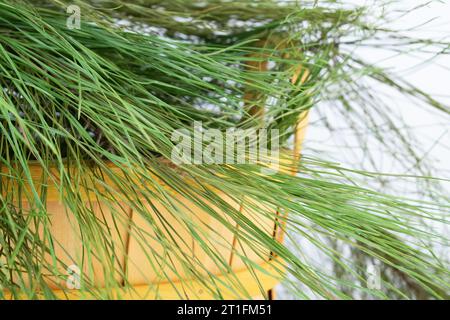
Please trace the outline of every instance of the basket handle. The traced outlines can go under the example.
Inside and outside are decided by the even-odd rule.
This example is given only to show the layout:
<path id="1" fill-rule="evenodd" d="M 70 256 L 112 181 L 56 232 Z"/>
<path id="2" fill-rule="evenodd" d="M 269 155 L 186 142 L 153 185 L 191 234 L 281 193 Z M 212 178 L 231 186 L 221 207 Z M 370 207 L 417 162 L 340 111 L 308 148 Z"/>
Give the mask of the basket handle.
<path id="1" fill-rule="evenodd" d="M 305 131 L 309 118 L 309 112 L 304 110 L 298 117 L 294 130 L 294 144 L 292 152 L 292 157 L 293 161 L 292 165 L 291 174 L 295 176 L 298 172 L 298 163 L 300 160 L 300 154 L 302 143 L 304 139 L 306 130 Z M 265 113 L 264 106 L 253 104 L 252 101 L 256 100 L 259 93 L 253 90 L 251 91 L 247 91 L 244 95 L 244 100 L 247 104 L 245 107 L 247 116 L 257 122 L 263 123 Z M 291 83 L 294 84 L 298 82 L 303 85 L 307 81 L 310 74 L 309 70 L 301 65 L 299 65 L 295 70 L 291 79 Z M 254 70 L 260 72 L 264 72 L 268 70 L 268 60 L 264 59 L 258 60 L 254 61 L 247 61 L 246 64 L 248 70 Z M 250 57 L 263 58 L 267 58 L 267 54 L 261 53 L 254 53 L 250 55 Z M 257 47 L 264 47 L 268 42 L 267 38 L 266 40 L 261 40 L 257 42 Z"/>
<path id="2" fill-rule="evenodd" d="M 299 114 L 294 130 L 294 137 L 293 160 L 293 165 L 291 171 L 292 176 L 298 174 L 298 164 L 300 160 L 300 155 L 302 144 L 304 140 L 306 131 L 306 127 L 308 123 L 309 119 L 309 109 Z M 296 69 L 292 78 L 291 79 L 291 83 L 295 84 L 298 80 L 302 85 L 306 82 L 310 74 L 309 70 L 300 65 Z M 301 76 L 301 79 L 298 78 Z"/>

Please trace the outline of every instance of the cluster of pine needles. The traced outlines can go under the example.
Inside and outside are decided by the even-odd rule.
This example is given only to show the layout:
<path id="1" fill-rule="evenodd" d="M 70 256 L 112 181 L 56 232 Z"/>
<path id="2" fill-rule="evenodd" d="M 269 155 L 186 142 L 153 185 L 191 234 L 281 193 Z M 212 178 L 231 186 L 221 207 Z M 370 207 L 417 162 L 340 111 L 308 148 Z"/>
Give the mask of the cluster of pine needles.
<path id="1" fill-rule="evenodd" d="M 378 82 L 394 89 L 449 117 L 450 109 L 423 91 L 354 55 L 352 50 L 363 45 L 380 46 L 394 42 L 399 50 L 435 50 L 436 54 L 447 54 L 448 44 L 427 39 L 411 39 L 383 26 L 383 15 L 373 20 L 377 8 L 356 7 L 339 1 L 243 1 L 73 0 L 0 0 L 0 297 L 7 293 L 14 298 L 54 298 L 48 278 L 65 278 L 52 238 L 46 196 L 48 184 L 56 185 L 66 207 L 82 237 L 86 268 L 96 260 L 101 260 L 107 288 L 130 287 L 117 264 L 112 225 L 124 223 L 129 207 L 152 228 L 166 255 L 161 255 L 150 244 L 140 241 L 154 268 L 145 272 L 159 274 L 163 265 L 180 265 L 188 278 L 204 283 L 204 290 L 219 298 L 217 274 L 211 272 L 197 258 L 184 254 L 185 238 L 168 221 L 184 226 L 220 272 L 227 275 L 220 285 L 234 288 L 238 297 L 246 298 L 245 283 L 236 283 L 227 261 L 215 253 L 219 250 L 209 237 L 216 230 L 209 230 L 175 198 L 173 190 L 201 208 L 213 219 L 237 234 L 238 240 L 263 257 L 271 252 L 280 258 L 275 277 L 282 278 L 285 264 L 289 274 L 286 286 L 299 298 L 349 299 L 356 282 L 345 280 L 344 273 L 363 280 L 366 273 L 327 240 L 331 239 L 344 243 L 364 257 L 387 268 L 380 288 L 358 288 L 373 298 L 448 298 L 450 291 L 449 257 L 441 257 L 433 251 L 436 246 L 447 246 L 448 238 L 429 225 L 448 225 L 449 202 L 407 199 L 380 193 L 353 183 L 349 177 L 369 176 L 375 179 L 378 174 L 348 169 L 322 159 L 304 156 L 296 168 L 288 168 L 272 175 L 262 175 L 260 165 L 174 165 L 169 162 L 174 145 L 170 135 L 177 129 L 193 130 L 194 121 L 201 121 L 205 129 L 258 128 L 279 129 L 283 149 L 292 148 L 292 137 L 299 117 L 320 102 L 326 101 L 353 122 L 370 126 L 373 115 L 388 115 L 388 107 L 373 97 L 369 83 Z M 243 203 L 263 218 L 271 218 L 286 230 L 288 237 L 305 239 L 339 265 L 339 272 L 334 274 L 315 264 L 293 247 L 280 243 L 220 195 L 225 194 L 236 203 Z M 93 206 L 79 196 L 81 190 L 93 193 L 98 201 L 109 205 L 115 223 L 109 224 L 93 216 Z M 81 13 L 81 29 L 68 28 L 66 7 L 77 4 Z M 111 298 L 109 291 L 98 291 L 88 273 L 82 279 L 81 288 L 98 298 Z M 46 183 L 33 186 L 30 164 L 39 165 Z M 149 203 L 161 203 L 172 217 L 149 214 Z M 308 72 L 302 81 L 290 81 L 299 68 Z M 241 254 L 240 258 L 249 269 L 257 269 L 251 258 Z M 93 185 L 105 185 L 108 180 L 114 187 L 88 190 Z M 288 213 L 287 218 L 275 220 L 277 209 Z M 132 225 L 134 238 L 142 237 L 138 225 Z M 414 154 L 405 140 L 404 150 L 413 160 Z M 401 278 L 404 286 L 389 278 L 394 274 Z M 171 282 L 170 277 L 162 273 L 161 282 Z M 53 171 L 59 172 L 57 181 L 49 178 Z M 285 172 L 293 169 L 302 173 L 295 176 Z M 399 132 L 396 141 L 404 141 Z"/>

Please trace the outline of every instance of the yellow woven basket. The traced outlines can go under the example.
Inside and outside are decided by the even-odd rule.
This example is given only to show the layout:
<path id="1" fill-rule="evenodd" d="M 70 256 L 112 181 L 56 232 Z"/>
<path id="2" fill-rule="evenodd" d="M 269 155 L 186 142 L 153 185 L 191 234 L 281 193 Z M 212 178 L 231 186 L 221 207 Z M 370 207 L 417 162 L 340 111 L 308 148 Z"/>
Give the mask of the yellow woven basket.
<path id="1" fill-rule="evenodd" d="M 170 281 L 161 281 L 161 277 L 154 275 L 146 254 L 125 223 L 121 226 L 115 226 L 114 241 L 118 243 L 124 243 L 120 240 L 126 239 L 126 248 L 115 254 L 120 258 L 118 263 L 126 267 L 127 279 L 117 279 L 132 286 L 120 288 L 108 288 L 105 284 L 101 261 L 94 261 L 94 283 L 100 293 L 106 290 L 109 295 L 119 299 L 213 299 L 218 297 L 203 289 L 209 283 L 220 291 L 220 297 L 226 299 L 236 299 L 243 295 L 257 299 L 262 298 L 273 298 L 272 288 L 279 282 L 280 269 L 284 266 L 273 253 L 267 251 L 267 257 L 263 258 L 236 240 L 236 234 L 214 219 L 206 212 L 178 193 L 178 200 L 189 208 L 189 214 L 195 214 L 201 225 L 208 225 L 215 232 L 205 229 L 206 236 L 213 242 L 223 242 L 218 253 L 224 260 L 228 261 L 233 274 L 223 274 L 209 256 L 196 245 L 193 236 L 178 221 L 174 221 L 166 208 L 157 202 L 147 206 L 149 214 L 154 215 L 155 205 L 160 215 L 166 214 L 167 223 L 171 223 L 191 246 L 185 248 L 185 254 L 195 256 L 211 274 L 215 275 L 214 280 L 209 280 L 206 273 L 204 281 L 192 280 L 176 265 L 171 267 L 179 270 L 175 273 L 171 270 L 161 270 Z M 73 257 L 81 257 L 83 250 L 80 235 L 73 226 L 74 221 L 69 210 L 60 201 L 61 196 L 57 184 L 49 184 L 46 196 L 47 210 L 50 222 L 50 230 L 55 246 L 56 256 L 67 266 L 74 263 Z M 221 192 L 220 197 L 247 216 L 254 223 L 260 226 L 278 241 L 282 242 L 284 229 L 279 222 L 259 215 Z M 138 225 L 143 231 L 140 241 L 144 241 L 163 256 L 163 247 L 151 236 L 154 231 L 139 214 L 134 214 L 132 209 L 128 208 L 129 224 Z M 303 113 L 300 117 L 295 132 L 295 144 L 293 154 L 287 157 L 291 161 L 298 161 L 301 147 L 308 121 L 308 113 Z M 63 283 L 59 280 L 50 285 L 59 299 L 91 299 L 95 297 L 80 290 L 61 290 Z M 112 224 L 111 207 L 83 193 L 84 200 L 89 201 L 95 215 Z M 30 165 L 33 183 L 40 185 L 43 172 L 39 165 Z M 235 283 L 245 284 L 245 288 L 233 288 L 225 281 L 233 276 Z M 246 257 L 260 268 L 250 268 L 239 257 L 245 253 Z M 119 174 L 120 169 L 110 165 L 110 169 Z M 298 70 L 293 78 L 293 82 L 297 82 Z M 56 170 L 50 174 L 57 178 L 58 174 Z M 22 199 L 25 211 L 28 204 Z M 123 202 L 116 205 L 126 206 Z M 296 174 L 295 170 L 290 174 Z"/>

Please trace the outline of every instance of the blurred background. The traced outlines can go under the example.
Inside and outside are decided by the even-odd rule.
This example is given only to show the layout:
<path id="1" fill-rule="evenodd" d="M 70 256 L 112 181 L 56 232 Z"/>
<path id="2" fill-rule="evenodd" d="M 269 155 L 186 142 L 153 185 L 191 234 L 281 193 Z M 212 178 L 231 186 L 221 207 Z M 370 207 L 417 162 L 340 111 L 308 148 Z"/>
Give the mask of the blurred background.
<path id="1" fill-rule="evenodd" d="M 420 101 L 411 100 L 373 81 L 369 87 L 379 94 L 373 99 L 382 99 L 394 124 L 389 123 L 386 118 L 374 116 L 372 124 L 358 123 L 357 119 L 349 121 L 347 112 L 341 114 L 336 106 L 322 103 L 311 111 L 311 124 L 308 129 L 303 153 L 307 156 L 317 155 L 346 167 L 390 174 L 431 176 L 450 180 L 450 124 L 447 117 L 443 117 L 438 111 L 422 106 Z M 361 47 L 353 53 L 376 65 L 387 68 L 394 72 L 440 101 L 450 105 L 450 56 L 446 55 L 436 58 L 432 52 L 421 52 L 420 48 L 415 52 L 399 52 L 396 43 L 391 41 L 389 45 L 391 51 L 374 47 Z M 388 278 L 416 298 L 427 299 L 428 295 L 403 275 L 343 244 L 329 239 L 330 246 L 343 254 L 361 268 L 362 278 L 367 279 L 366 283 L 357 279 L 341 268 L 329 258 L 321 254 L 305 239 L 290 237 L 290 246 L 310 261 L 315 261 L 318 266 L 342 280 L 354 284 L 356 288 L 350 289 L 348 285 L 343 290 L 353 298 L 376 299 L 363 290 L 373 280 L 392 298 L 402 298 L 397 293 L 388 288 L 383 288 L 383 279 Z M 390 11 L 385 13 L 393 18 L 390 26 L 385 26 L 404 30 L 403 33 L 416 38 L 429 38 L 448 42 L 450 38 L 450 1 L 403 0 L 394 5 L 390 4 Z M 442 181 L 425 181 L 421 179 L 387 176 L 368 179 L 364 182 L 381 192 L 412 198 L 443 202 L 449 204 L 450 183 Z M 406 144 L 416 151 L 414 157 L 405 150 L 405 143 L 400 143 L 397 135 L 389 134 L 383 143 L 373 137 L 379 132 L 385 133 L 392 129 L 392 125 L 399 129 L 398 133 L 405 138 Z M 443 233 L 448 244 L 435 249 L 445 260 L 449 260 L 448 240 L 450 236 L 450 230 L 443 225 L 434 225 L 429 228 Z M 296 299 L 300 296 L 293 296 L 291 286 L 298 288 L 302 284 L 294 284 L 287 281 L 277 288 L 278 299 Z M 370 6 L 377 1 L 354 1 L 348 3 Z M 303 293 L 314 298 L 307 289 L 303 287 Z"/>

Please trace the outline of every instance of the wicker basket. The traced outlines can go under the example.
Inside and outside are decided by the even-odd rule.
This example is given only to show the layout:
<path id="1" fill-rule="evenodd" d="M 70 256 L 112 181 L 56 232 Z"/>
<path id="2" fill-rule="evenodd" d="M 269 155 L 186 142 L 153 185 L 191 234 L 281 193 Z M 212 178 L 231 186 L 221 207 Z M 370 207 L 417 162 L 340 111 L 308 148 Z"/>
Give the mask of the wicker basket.
<path id="1" fill-rule="evenodd" d="M 280 274 L 280 269 L 284 266 L 273 253 L 268 252 L 265 258 L 237 240 L 236 233 L 240 231 L 238 224 L 233 232 L 186 198 L 172 190 L 175 197 L 189 209 L 189 214 L 194 214 L 200 225 L 206 226 L 203 231 L 206 238 L 216 244 L 217 253 L 224 261 L 228 261 L 232 273 L 223 273 L 211 259 L 195 242 L 187 227 L 174 220 L 165 207 L 157 202 L 152 203 L 153 207 L 148 204 L 148 214 L 155 215 L 155 208 L 177 232 L 187 245 L 183 248 L 184 254 L 197 258 L 208 272 L 204 272 L 204 281 L 192 280 L 176 261 L 161 266 L 160 274 L 156 274 L 149 258 L 137 239 L 146 243 L 162 256 L 166 255 L 162 246 L 155 239 L 153 230 L 139 214 L 134 214 L 131 208 L 120 202 L 113 204 L 121 207 L 121 212 L 128 212 L 126 218 L 128 222 L 113 227 L 110 204 L 103 203 L 90 194 L 79 194 L 98 219 L 102 219 L 107 227 L 111 230 L 115 248 L 114 256 L 118 257 L 117 268 L 123 268 L 126 279 L 117 275 L 119 281 L 130 285 L 119 288 L 109 288 L 105 280 L 101 256 L 92 262 L 89 270 L 80 270 L 90 273 L 90 278 L 99 291 L 105 290 L 115 297 L 122 299 L 177 299 L 181 297 L 188 299 L 213 299 L 219 296 L 203 289 L 209 283 L 218 290 L 220 298 L 234 299 L 244 296 L 256 298 L 274 298 L 271 290 L 280 279 L 275 276 Z M 57 184 L 48 183 L 46 202 L 50 227 L 56 255 L 63 265 L 83 265 L 83 252 L 89 248 L 83 248 L 80 234 L 74 226 L 73 214 L 60 201 L 61 195 Z M 283 229 L 278 221 L 280 213 L 276 208 L 268 208 L 274 212 L 275 221 L 267 217 L 263 218 L 245 205 L 251 198 L 238 203 L 222 192 L 219 196 L 245 215 L 254 223 L 279 241 L 283 241 Z M 63 279 L 49 279 L 49 283 L 57 297 L 73 299 L 89 299 L 94 297 L 80 290 L 61 290 L 64 286 Z M 295 147 L 289 161 L 298 161 L 301 147 L 308 121 L 307 113 L 303 113 L 299 119 L 295 132 Z M 42 184 L 43 173 L 41 166 L 30 164 L 31 178 L 36 186 Z M 260 267 L 248 269 L 248 264 L 240 259 L 242 254 Z M 230 277 L 236 283 L 245 284 L 245 288 L 229 286 Z M 141 231 L 139 236 L 133 235 L 132 225 L 138 226 Z M 56 169 L 49 174 L 53 179 L 58 180 L 58 173 Z M 120 169 L 110 164 L 109 169 L 120 175 Z M 22 204 L 24 212 L 30 205 L 24 197 Z M 296 82 L 300 72 L 299 68 L 291 81 Z M 225 219 L 227 215 L 218 209 Z M 3 177 L 8 176 L 2 168 Z M 97 189 L 104 186 L 90 186 Z M 7 192 L 7 188 L 2 188 L 3 192 Z M 208 273 L 216 276 L 211 278 Z"/>

